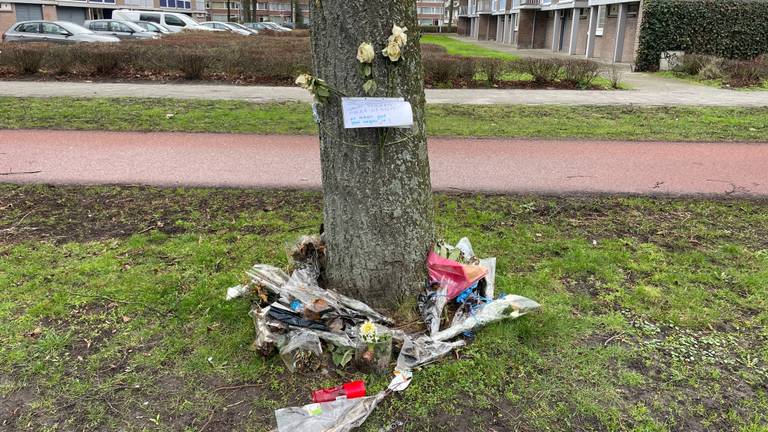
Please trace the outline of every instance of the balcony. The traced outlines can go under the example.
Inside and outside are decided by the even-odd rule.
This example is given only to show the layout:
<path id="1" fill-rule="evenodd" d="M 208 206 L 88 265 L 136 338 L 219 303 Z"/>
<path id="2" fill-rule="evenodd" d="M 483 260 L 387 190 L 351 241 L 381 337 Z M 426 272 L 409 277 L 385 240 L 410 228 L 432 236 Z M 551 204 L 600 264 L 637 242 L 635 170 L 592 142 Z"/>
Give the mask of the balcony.
<path id="1" fill-rule="evenodd" d="M 479 0 L 475 3 L 477 8 L 476 13 L 481 14 L 488 14 L 492 12 L 492 0 Z"/>
<path id="2" fill-rule="evenodd" d="M 507 11 L 507 1 L 509 0 L 492 0 L 492 12 L 496 14 L 497 13 L 503 13 Z"/>

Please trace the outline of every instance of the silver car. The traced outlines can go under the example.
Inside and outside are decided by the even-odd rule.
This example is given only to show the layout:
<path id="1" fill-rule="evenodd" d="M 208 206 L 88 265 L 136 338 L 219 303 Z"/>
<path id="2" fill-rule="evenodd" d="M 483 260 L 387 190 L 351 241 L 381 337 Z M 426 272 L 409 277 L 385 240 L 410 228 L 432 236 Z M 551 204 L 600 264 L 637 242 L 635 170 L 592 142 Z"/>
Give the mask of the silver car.
<path id="1" fill-rule="evenodd" d="M 91 20 L 84 23 L 85 27 L 98 34 L 115 36 L 120 39 L 159 39 L 157 33 L 146 30 L 142 27 L 132 22 L 104 19 L 102 20 Z"/>
<path id="2" fill-rule="evenodd" d="M 161 35 L 169 34 L 173 33 L 173 32 L 161 24 L 147 21 L 134 21 L 133 23 L 141 27 L 147 31 L 155 33 Z"/>
<path id="3" fill-rule="evenodd" d="M 37 42 L 60 43 L 99 42 L 118 42 L 121 40 L 112 36 L 100 35 L 74 23 L 62 21 L 26 21 L 17 23 L 3 35 L 3 41 L 10 42 Z"/>
<path id="4" fill-rule="evenodd" d="M 201 25 L 213 30 L 218 31 L 223 31 L 230 32 L 242 35 L 250 35 L 255 34 L 249 29 L 242 29 L 229 23 L 225 22 L 217 21 L 209 21 L 200 23 Z"/>

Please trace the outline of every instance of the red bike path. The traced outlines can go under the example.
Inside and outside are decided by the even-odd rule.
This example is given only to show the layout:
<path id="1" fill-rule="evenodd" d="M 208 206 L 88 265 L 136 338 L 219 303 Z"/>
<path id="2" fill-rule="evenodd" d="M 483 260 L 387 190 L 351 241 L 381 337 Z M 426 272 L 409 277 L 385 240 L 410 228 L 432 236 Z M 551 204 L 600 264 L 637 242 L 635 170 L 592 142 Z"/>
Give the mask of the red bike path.
<path id="1" fill-rule="evenodd" d="M 433 189 L 442 191 L 555 194 L 726 195 L 761 197 L 768 196 L 768 143 L 702 143 L 548 140 L 429 138 L 429 150 Z M 274 136 L 230 134 L 102 132 L 34 130 L 2 130 L 0 134 L 0 182 L 91 185 L 96 184 L 138 184 L 162 186 L 188 186 L 318 189 L 322 186 L 318 139 L 313 136 Z"/>

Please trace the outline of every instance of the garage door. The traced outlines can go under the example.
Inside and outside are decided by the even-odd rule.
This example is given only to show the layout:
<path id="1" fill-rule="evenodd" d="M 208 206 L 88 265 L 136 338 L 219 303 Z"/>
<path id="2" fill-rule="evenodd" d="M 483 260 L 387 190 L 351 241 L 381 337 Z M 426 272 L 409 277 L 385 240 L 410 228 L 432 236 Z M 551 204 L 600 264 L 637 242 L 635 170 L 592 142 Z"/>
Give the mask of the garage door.
<path id="1" fill-rule="evenodd" d="M 42 5 L 26 4 L 15 3 L 16 15 L 16 21 L 42 20 L 43 18 L 42 9 Z"/>
<path id="2" fill-rule="evenodd" d="M 86 18 L 86 8 L 66 7 L 62 7 L 58 6 L 56 10 L 57 10 L 57 14 L 58 20 L 72 22 L 81 25 L 85 22 Z"/>

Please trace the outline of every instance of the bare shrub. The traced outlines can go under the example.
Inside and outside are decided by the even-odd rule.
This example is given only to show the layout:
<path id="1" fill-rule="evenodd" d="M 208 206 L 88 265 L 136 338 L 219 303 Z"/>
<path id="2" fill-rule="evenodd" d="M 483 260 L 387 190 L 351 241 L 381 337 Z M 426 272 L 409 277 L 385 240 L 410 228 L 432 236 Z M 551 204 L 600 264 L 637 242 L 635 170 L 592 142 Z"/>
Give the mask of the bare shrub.
<path id="1" fill-rule="evenodd" d="M 12 68 L 17 74 L 24 75 L 31 75 L 37 73 L 40 69 L 45 58 L 45 53 L 50 47 L 49 45 L 33 44 L 4 44 L 0 57 L 0 64 L 6 65 Z"/>
<path id="2" fill-rule="evenodd" d="M 562 68 L 564 76 L 563 80 L 579 87 L 586 88 L 590 86 L 594 79 L 598 77 L 600 72 L 600 67 L 598 63 L 590 60 L 582 59 L 570 59 L 562 62 Z"/>
<path id="3" fill-rule="evenodd" d="M 114 75 L 116 71 L 126 64 L 126 60 L 130 59 L 129 51 L 124 47 L 117 44 L 104 43 L 94 44 L 82 45 L 77 46 L 84 49 L 78 51 L 78 57 L 79 63 L 83 65 L 92 73 L 99 76 L 110 76 Z"/>
<path id="4" fill-rule="evenodd" d="M 727 84 L 734 87 L 747 87 L 760 84 L 766 77 L 766 68 L 758 62 L 753 60 L 727 60 L 723 62 L 723 69 L 726 75 L 725 79 Z"/>
<path id="5" fill-rule="evenodd" d="M 606 72 L 606 78 L 609 80 L 611 88 L 618 89 L 623 78 L 623 72 L 619 66 L 615 63 L 611 63 L 609 67 Z"/>
<path id="6" fill-rule="evenodd" d="M 538 83 L 549 83 L 555 81 L 559 76 L 561 67 L 561 63 L 554 59 L 546 59 L 526 58 L 518 61 L 519 71 L 527 73 L 533 76 L 533 80 Z"/>
<path id="7" fill-rule="evenodd" d="M 69 74 L 77 63 L 77 60 L 74 51 L 74 47 L 69 45 L 54 45 L 49 48 L 45 58 L 44 64 L 45 68 L 51 70 L 57 75 L 65 75 Z"/>
<path id="8" fill-rule="evenodd" d="M 679 63 L 674 69 L 674 71 L 690 75 L 698 75 L 702 68 L 712 61 L 712 57 L 698 54 L 685 54 L 680 58 Z"/>
<path id="9" fill-rule="evenodd" d="M 477 71 L 485 74 L 487 83 L 490 85 L 496 84 L 509 69 L 508 62 L 500 59 L 490 58 L 481 58 L 477 60 Z"/>

